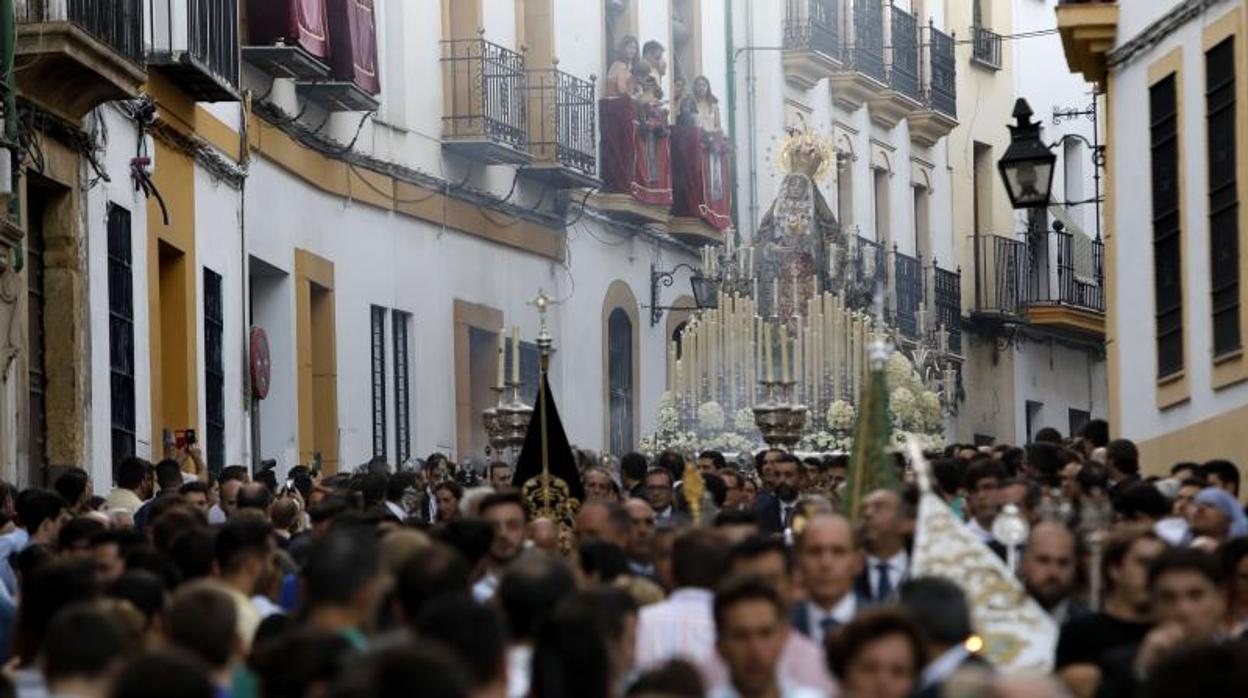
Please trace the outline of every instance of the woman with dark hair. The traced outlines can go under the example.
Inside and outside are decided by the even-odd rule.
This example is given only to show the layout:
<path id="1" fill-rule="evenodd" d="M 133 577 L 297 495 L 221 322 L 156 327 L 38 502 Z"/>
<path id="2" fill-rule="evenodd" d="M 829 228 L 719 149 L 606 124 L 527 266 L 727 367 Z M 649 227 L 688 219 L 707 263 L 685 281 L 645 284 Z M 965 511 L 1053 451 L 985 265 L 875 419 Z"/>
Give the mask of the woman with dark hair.
<path id="1" fill-rule="evenodd" d="M 607 98 L 626 97 L 634 97 L 638 91 L 634 78 L 634 69 L 637 65 L 640 52 L 640 46 L 637 38 L 631 35 L 621 38 L 615 58 L 608 71 L 605 89 Z"/>
<path id="2" fill-rule="evenodd" d="M 586 602 L 574 597 L 560 604 L 549 618 L 539 628 L 533 653 L 530 695 L 536 698 L 608 698 L 614 694 L 611 656 L 601 623 Z"/>
<path id="3" fill-rule="evenodd" d="M 912 693 L 925 662 L 923 647 L 918 628 L 901 611 L 892 609 L 872 609 L 863 612 L 828 639 L 828 665 L 840 682 L 846 698 L 905 698 Z"/>
<path id="4" fill-rule="evenodd" d="M 436 522 L 448 522 L 460 517 L 459 504 L 463 497 L 464 491 L 460 485 L 451 481 L 446 481 L 434 486 L 434 493 L 436 501 Z"/>

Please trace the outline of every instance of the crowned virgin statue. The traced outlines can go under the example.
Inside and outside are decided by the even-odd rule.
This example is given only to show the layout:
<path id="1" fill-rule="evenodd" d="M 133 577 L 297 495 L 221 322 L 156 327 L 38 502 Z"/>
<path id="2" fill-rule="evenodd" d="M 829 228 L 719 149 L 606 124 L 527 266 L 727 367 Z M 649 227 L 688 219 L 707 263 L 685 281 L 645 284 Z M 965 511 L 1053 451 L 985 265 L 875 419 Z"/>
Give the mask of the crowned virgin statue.
<path id="1" fill-rule="evenodd" d="M 830 146 L 810 132 L 791 132 L 781 151 L 780 165 L 784 175 L 777 198 L 763 217 L 755 242 L 758 253 L 755 272 L 758 282 L 758 299 L 763 316 L 776 316 L 786 322 L 796 314 L 804 314 L 809 300 L 822 290 L 838 291 L 852 274 L 847 242 L 839 224 L 816 183 L 832 155 Z"/>

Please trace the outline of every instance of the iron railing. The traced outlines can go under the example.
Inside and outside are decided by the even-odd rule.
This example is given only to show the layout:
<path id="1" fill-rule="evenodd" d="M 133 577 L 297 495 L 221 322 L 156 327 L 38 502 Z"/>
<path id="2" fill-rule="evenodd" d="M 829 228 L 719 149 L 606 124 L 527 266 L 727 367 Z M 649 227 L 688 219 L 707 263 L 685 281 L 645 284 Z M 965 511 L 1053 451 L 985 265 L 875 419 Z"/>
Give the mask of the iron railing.
<path id="1" fill-rule="evenodd" d="M 856 236 L 857 244 L 857 252 L 854 259 L 855 273 L 858 288 L 863 289 L 869 299 L 879 284 L 887 284 L 887 270 L 886 266 L 887 250 L 883 244 L 861 236 Z"/>
<path id="2" fill-rule="evenodd" d="M 842 51 L 839 18 L 839 0 L 787 0 L 785 22 L 784 49 L 808 49 L 839 59 Z"/>
<path id="3" fill-rule="evenodd" d="M 985 65 L 995 69 L 1000 69 L 1002 65 L 1002 36 L 986 28 L 978 26 L 971 27 L 973 51 L 972 55 L 973 59 Z"/>
<path id="4" fill-rule="evenodd" d="M 942 328 L 948 332 L 949 349 L 956 354 L 960 354 L 962 346 L 961 269 L 956 272 L 940 268 L 933 260 L 932 287 L 930 297 L 930 301 L 934 310 L 935 328 L 938 332 Z"/>
<path id="5" fill-rule="evenodd" d="M 79 27 L 134 63 L 142 65 L 144 61 L 143 0 L 18 0 L 15 6 L 17 24 L 26 24 L 67 21 Z"/>
<path id="6" fill-rule="evenodd" d="M 148 14 L 151 24 L 151 40 L 150 51 L 153 56 L 169 56 L 184 51 L 195 63 L 235 88 L 239 87 L 239 27 L 238 0 L 148 0 Z M 184 41 L 181 27 L 175 26 L 178 19 L 186 23 Z"/>
<path id="7" fill-rule="evenodd" d="M 1057 244 L 1057 296 L 1054 300 L 1067 305 L 1103 312 L 1105 308 L 1105 294 L 1103 284 L 1104 246 L 1102 241 L 1089 239 L 1083 233 L 1054 232 Z"/>
<path id="8" fill-rule="evenodd" d="M 955 41 L 953 36 L 942 32 L 929 23 L 928 60 L 928 79 L 926 101 L 936 111 L 955 117 L 957 113 Z"/>
<path id="9" fill-rule="evenodd" d="M 889 84 L 895 90 L 918 101 L 922 98 L 919 71 L 919 49 L 918 22 L 915 16 L 894 6 L 890 6 L 891 31 L 890 48 L 891 58 L 888 69 Z"/>
<path id="10" fill-rule="evenodd" d="M 883 0 L 854 0 L 853 5 L 854 45 L 849 51 L 850 62 L 855 70 L 882 83 L 887 80 L 884 55 L 884 37 Z"/>
<path id="11" fill-rule="evenodd" d="M 483 138 L 521 150 L 527 146 L 527 76 L 524 55 L 482 39 L 442 41 L 445 86 L 450 101 L 447 115 L 443 117 L 445 137 L 453 139 Z"/>
<path id="12" fill-rule="evenodd" d="M 977 237 L 979 267 L 976 306 L 980 312 L 1021 316 L 1033 305 L 1065 305 L 1095 312 L 1105 312 L 1103 280 L 1104 249 L 1102 241 L 1090 239 L 1081 233 L 1058 232 L 1033 234 L 1026 241 L 991 235 Z M 1054 243 L 1050 245 L 1048 234 L 1054 235 Z"/>
<path id="13" fill-rule="evenodd" d="M 557 69 L 529 71 L 528 87 L 532 95 L 529 106 L 532 110 L 530 148 L 536 162 L 555 162 L 589 176 L 595 176 L 597 171 L 597 112 L 596 87 L 593 81 L 586 81 Z"/>
<path id="14" fill-rule="evenodd" d="M 918 312 L 923 302 L 924 293 L 921 257 L 914 257 L 898 252 L 894 245 L 894 279 L 893 283 L 895 311 L 895 324 L 905 337 L 914 338 L 918 336 Z"/>

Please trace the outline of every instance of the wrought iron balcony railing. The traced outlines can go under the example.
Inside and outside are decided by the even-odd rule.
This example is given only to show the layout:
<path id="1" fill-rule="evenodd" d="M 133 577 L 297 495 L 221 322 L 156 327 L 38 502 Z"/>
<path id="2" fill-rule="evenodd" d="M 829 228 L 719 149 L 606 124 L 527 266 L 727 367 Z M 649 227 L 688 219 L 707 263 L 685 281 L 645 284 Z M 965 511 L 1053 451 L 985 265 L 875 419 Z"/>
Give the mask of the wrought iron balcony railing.
<path id="1" fill-rule="evenodd" d="M 557 69 L 531 70 L 528 76 L 528 87 L 530 91 L 531 133 L 529 145 L 536 163 L 554 163 L 591 178 L 597 176 L 597 96 L 594 82 L 581 79 Z"/>
<path id="2" fill-rule="evenodd" d="M 856 238 L 858 247 L 854 262 L 858 288 L 865 290 L 868 295 L 873 294 L 876 286 L 887 282 L 887 250 L 883 244 L 859 235 Z"/>
<path id="3" fill-rule="evenodd" d="M 888 68 L 888 82 L 893 89 L 917 101 L 922 98 L 919 71 L 919 25 L 915 16 L 890 5 L 890 25 L 891 33 L 890 60 Z"/>
<path id="4" fill-rule="evenodd" d="M 918 334 L 918 312 L 923 302 L 924 290 L 921 258 L 899 253 L 894 245 L 894 271 L 893 288 L 895 316 L 894 321 L 903 336 L 914 339 Z"/>
<path id="5" fill-rule="evenodd" d="M 17 24 L 31 24 L 53 22 L 69 22 L 79 27 L 135 64 L 142 65 L 144 61 L 143 0 L 19 0 L 15 4 Z"/>
<path id="6" fill-rule="evenodd" d="M 953 271 L 940 268 L 934 260 L 932 266 L 932 284 L 929 301 L 934 312 L 935 329 L 939 331 L 942 327 L 948 334 L 949 349 L 956 354 L 961 354 L 962 347 L 961 270 Z"/>
<path id="7" fill-rule="evenodd" d="M 526 151 L 528 142 L 527 121 L 527 73 L 523 54 L 482 39 L 443 40 L 444 88 L 447 100 L 443 135 L 447 141 L 469 141 L 478 140 L 507 147 L 515 151 Z"/>
<path id="8" fill-rule="evenodd" d="M 839 59 L 842 53 L 839 8 L 839 0 L 786 0 L 784 48 L 790 50 L 809 49 Z"/>
<path id="9" fill-rule="evenodd" d="M 216 101 L 228 97 L 236 98 L 239 85 L 239 23 L 238 0 L 147 0 L 150 31 L 149 63 L 177 67 L 193 96 L 203 101 Z"/>
<path id="10" fill-rule="evenodd" d="M 955 41 L 953 36 L 942 32 L 929 24 L 928 56 L 928 79 L 926 101 L 933 109 L 953 117 L 957 114 Z"/>
<path id="11" fill-rule="evenodd" d="M 1103 283 L 1104 246 L 1100 240 L 1091 239 L 1082 233 L 1052 232 L 1033 234 L 1026 239 L 1014 239 L 993 235 L 978 236 L 976 307 L 978 311 L 1009 316 L 1022 316 L 1032 306 L 1062 305 L 1094 312 L 1104 312 L 1105 302 Z"/>
<path id="12" fill-rule="evenodd" d="M 972 30 L 972 56 L 975 61 L 994 69 L 1000 69 L 1002 65 L 1002 36 L 984 27 L 974 26 Z"/>
<path id="13" fill-rule="evenodd" d="M 853 0 L 853 32 L 854 42 L 852 47 L 848 52 L 849 62 L 855 70 L 882 83 L 887 81 L 884 52 L 884 16 L 882 0 Z"/>

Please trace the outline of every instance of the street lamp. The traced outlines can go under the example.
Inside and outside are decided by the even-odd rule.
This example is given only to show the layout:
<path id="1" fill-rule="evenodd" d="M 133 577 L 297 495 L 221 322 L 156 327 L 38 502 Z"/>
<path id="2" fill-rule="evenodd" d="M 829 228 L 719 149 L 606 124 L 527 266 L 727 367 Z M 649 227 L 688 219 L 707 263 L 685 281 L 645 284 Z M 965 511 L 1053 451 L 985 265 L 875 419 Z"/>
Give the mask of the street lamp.
<path id="1" fill-rule="evenodd" d="M 651 326 L 657 325 L 665 310 L 710 310 L 718 307 L 718 294 L 721 284 L 721 278 L 710 276 L 688 264 L 681 263 L 669 271 L 661 271 L 651 265 L 651 303 L 649 307 L 651 314 Z M 689 270 L 691 286 L 695 301 L 695 307 L 659 306 L 660 287 L 672 287 L 675 280 L 675 274 L 683 268 Z"/>
<path id="2" fill-rule="evenodd" d="M 1033 112 L 1025 99 L 1020 98 L 1016 102 L 1013 115 L 1017 121 L 1016 125 L 1010 125 L 1011 141 L 1010 145 L 997 164 L 1013 209 L 1045 208 L 1049 205 L 1056 160 L 1056 156 L 1041 139 L 1041 123 L 1030 120 Z"/>

